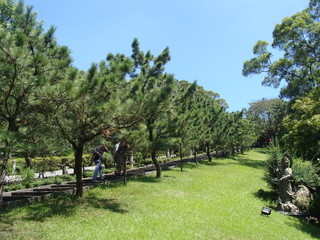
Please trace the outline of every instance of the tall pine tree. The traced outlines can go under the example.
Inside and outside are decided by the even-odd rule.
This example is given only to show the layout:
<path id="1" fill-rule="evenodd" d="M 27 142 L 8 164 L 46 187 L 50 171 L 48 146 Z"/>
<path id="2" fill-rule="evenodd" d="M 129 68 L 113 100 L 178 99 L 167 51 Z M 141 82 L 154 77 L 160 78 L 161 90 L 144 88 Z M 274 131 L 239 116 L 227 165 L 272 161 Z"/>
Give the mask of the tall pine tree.
<path id="1" fill-rule="evenodd" d="M 148 134 L 149 149 L 152 161 L 156 168 L 156 177 L 161 177 L 161 169 L 156 157 L 157 153 L 163 146 L 163 141 L 169 136 L 168 125 L 168 120 L 172 106 L 172 94 L 174 87 L 174 80 L 173 75 L 164 72 L 164 65 L 170 60 L 169 49 L 165 48 L 159 56 L 155 57 L 149 51 L 145 53 L 140 50 L 138 39 L 134 39 L 132 46 L 133 53 L 132 58 L 134 62 L 135 70 L 132 74 L 132 83 L 133 85 L 132 92 L 135 96 L 134 99 L 139 107 L 140 109 L 140 116 L 146 127 Z"/>
<path id="2" fill-rule="evenodd" d="M 0 23 L 0 115 L 0 119 L 3 123 L 2 130 L 3 130 L 2 139 L 3 159 L 0 180 L 0 190 L 2 195 L 4 176 L 5 178 L 8 161 L 11 153 L 13 153 L 15 146 L 14 144 L 21 135 L 19 130 L 22 126 L 30 112 L 39 90 L 49 85 L 53 85 L 60 81 L 64 70 L 71 62 L 68 48 L 64 46 L 59 46 L 54 37 L 55 27 L 50 27 L 48 31 L 44 31 L 42 23 L 37 21 L 37 17 L 36 13 L 32 11 L 32 7 L 24 5 L 23 1 L 19 1 L 16 5 L 13 1 L 0 1 L 1 14 Z"/>

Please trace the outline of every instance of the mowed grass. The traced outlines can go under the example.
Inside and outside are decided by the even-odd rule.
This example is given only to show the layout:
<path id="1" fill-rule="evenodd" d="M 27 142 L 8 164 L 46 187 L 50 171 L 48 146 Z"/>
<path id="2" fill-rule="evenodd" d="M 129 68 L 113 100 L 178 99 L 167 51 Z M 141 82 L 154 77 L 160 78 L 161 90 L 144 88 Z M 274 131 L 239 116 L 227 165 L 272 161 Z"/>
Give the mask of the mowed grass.
<path id="1" fill-rule="evenodd" d="M 186 165 L 182 173 L 179 168 L 162 172 L 162 179 L 157 179 L 152 175 L 129 180 L 126 186 L 120 183 L 107 186 L 100 186 L 86 192 L 82 200 L 72 196 L 61 196 L 39 203 L 19 208 L 0 215 L 0 239 L 57 239 L 61 240 L 70 239 L 157 239 L 161 240 L 174 239 L 278 239 L 320 239 L 320 229 L 300 219 L 279 214 L 274 211 L 269 217 L 260 214 L 262 206 L 270 205 L 268 201 L 257 197 L 258 189 L 268 190 L 262 178 L 266 155 L 261 151 L 255 149 L 243 154 L 228 158 L 214 159 L 211 163 L 204 161 L 198 165 L 192 164 Z"/>

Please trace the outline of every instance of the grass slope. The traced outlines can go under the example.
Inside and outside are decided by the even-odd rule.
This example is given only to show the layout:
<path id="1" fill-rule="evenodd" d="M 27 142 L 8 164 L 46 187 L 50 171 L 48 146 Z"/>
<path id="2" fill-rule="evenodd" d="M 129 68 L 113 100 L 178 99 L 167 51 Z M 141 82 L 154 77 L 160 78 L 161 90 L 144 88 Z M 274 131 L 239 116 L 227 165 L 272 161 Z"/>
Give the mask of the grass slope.
<path id="1" fill-rule="evenodd" d="M 157 239 L 161 240 L 172 239 L 266 239 L 291 239 L 320 239 L 320 229 L 302 220 L 273 212 L 269 217 L 260 214 L 261 208 L 269 203 L 257 197 L 258 190 L 262 188 L 267 190 L 267 186 L 261 179 L 266 156 L 262 151 L 253 150 L 243 155 L 238 155 L 232 158 L 214 159 L 212 163 L 204 162 L 197 166 L 193 164 L 186 165 L 183 172 L 178 169 L 164 171 L 162 179 L 157 179 L 153 176 L 146 176 L 129 181 L 127 185 L 115 184 L 108 186 L 101 186 L 87 192 L 82 199 L 78 199 L 73 196 L 62 196 L 51 199 L 45 202 L 23 207 L 0 215 L 0 239 L 119 239 Z"/>

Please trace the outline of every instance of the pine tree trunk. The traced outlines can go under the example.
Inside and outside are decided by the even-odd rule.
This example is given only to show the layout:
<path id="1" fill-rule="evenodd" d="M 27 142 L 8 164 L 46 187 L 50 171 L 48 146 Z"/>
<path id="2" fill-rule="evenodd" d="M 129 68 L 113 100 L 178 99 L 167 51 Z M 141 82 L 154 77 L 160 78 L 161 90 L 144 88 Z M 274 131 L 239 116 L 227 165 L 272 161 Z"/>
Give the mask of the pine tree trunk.
<path id="1" fill-rule="evenodd" d="M 210 147 L 208 143 L 206 143 L 206 153 L 209 161 L 210 163 L 212 159 L 211 158 L 210 151 Z"/>
<path id="2" fill-rule="evenodd" d="M 180 152 L 180 159 L 181 163 L 180 166 L 182 172 L 183 170 L 183 163 L 182 150 L 182 144 L 180 141 L 180 149 L 179 154 Z"/>
<path id="3" fill-rule="evenodd" d="M 16 121 L 16 118 L 9 118 L 8 121 L 8 130 L 11 132 L 18 132 L 19 128 Z"/>
<path id="4" fill-rule="evenodd" d="M 152 151 L 151 155 L 152 161 L 154 165 L 156 168 L 156 178 L 160 178 L 161 176 L 161 170 L 160 165 L 156 158 L 156 151 Z"/>
<path id="5" fill-rule="evenodd" d="M 126 154 L 125 157 L 124 173 L 124 185 L 128 184 L 127 183 L 127 164 L 128 154 Z"/>
<path id="6" fill-rule="evenodd" d="M 156 178 L 160 178 L 161 176 L 161 169 L 159 164 L 156 158 L 156 151 L 153 145 L 153 148 L 151 152 L 151 156 L 152 160 L 153 163 L 156 168 Z M 151 143 L 155 143 L 154 142 L 153 125 L 152 127 L 153 122 L 152 121 L 148 121 L 147 124 L 147 126 L 149 134 L 149 140 Z"/>
<path id="7" fill-rule="evenodd" d="M 7 173 L 7 166 L 8 160 L 9 159 L 5 158 L 3 160 L 1 172 L 0 179 L 0 206 L 2 202 L 2 198 L 4 189 L 4 183 L 5 177 Z"/>
<path id="8" fill-rule="evenodd" d="M 1 168 L 0 183 L 0 205 L 2 202 L 2 198 L 4 189 L 5 177 L 7 174 L 7 166 L 9 159 L 9 145 L 7 141 L 6 143 L 5 150 L 3 154 L 3 160 Z"/>
<path id="9" fill-rule="evenodd" d="M 10 145 L 9 141 L 5 140 L 4 142 L 5 144 L 3 154 L 3 159 L 1 168 L 0 181 L 0 204 L 2 203 L 2 199 L 4 188 L 4 183 L 5 177 L 7 174 L 7 166 L 9 161 L 10 151 Z M 18 133 L 19 126 L 18 128 L 16 121 L 16 119 L 15 118 L 11 118 L 8 120 L 9 126 L 8 125 L 8 130 L 11 134 L 14 133 Z"/>
<path id="10" fill-rule="evenodd" d="M 33 166 L 32 161 L 30 157 L 26 156 L 25 158 L 26 166 L 30 168 L 34 167 Z"/>
<path id="11" fill-rule="evenodd" d="M 197 153 L 197 149 L 195 148 L 193 152 L 195 161 L 196 163 L 197 166 L 198 164 Z"/>
<path id="12" fill-rule="evenodd" d="M 76 195 L 80 197 L 84 196 L 83 195 L 83 190 L 82 173 L 82 166 L 83 158 L 82 160 L 84 146 L 83 145 L 82 143 L 77 146 L 74 147 L 75 162 L 75 166 L 76 182 Z"/>

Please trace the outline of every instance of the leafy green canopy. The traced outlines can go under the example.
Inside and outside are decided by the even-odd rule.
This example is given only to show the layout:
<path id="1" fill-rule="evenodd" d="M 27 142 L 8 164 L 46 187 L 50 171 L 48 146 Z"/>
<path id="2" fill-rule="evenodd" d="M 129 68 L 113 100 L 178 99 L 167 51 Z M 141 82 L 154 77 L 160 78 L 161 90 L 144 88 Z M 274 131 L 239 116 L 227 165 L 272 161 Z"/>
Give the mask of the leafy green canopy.
<path id="1" fill-rule="evenodd" d="M 289 114 L 283 122 L 287 132 L 282 139 L 284 143 L 285 147 L 304 159 L 313 160 L 319 157 L 319 130 L 318 112 L 320 73 L 320 61 L 319 57 L 320 53 L 320 0 L 311 0 L 308 8 L 289 17 L 284 18 L 280 24 L 277 24 L 273 32 L 273 42 L 271 46 L 277 51 L 283 52 L 283 56 L 276 60 L 272 60 L 272 53 L 267 50 L 269 44 L 264 41 L 258 41 L 253 50 L 255 57 L 245 62 L 243 66 L 243 75 L 248 76 L 252 74 L 265 74 L 262 84 L 268 86 L 279 87 L 283 79 L 287 84 L 280 90 L 280 97 L 290 99 Z"/>
<path id="2" fill-rule="evenodd" d="M 51 84 L 55 84 L 62 79 L 63 71 L 71 62 L 68 48 L 63 46 L 59 46 L 54 37 L 55 27 L 50 27 L 48 31 L 44 33 L 43 23 L 36 20 L 37 15 L 32 11 L 32 7 L 25 7 L 21 0 L 15 5 L 10 1 L 6 2 L 2 1 L 0 7 L 6 10 L 1 14 L 0 31 L 0 120 L 7 122 L 9 131 L 17 131 L 31 107 L 39 89 Z"/>
<path id="3" fill-rule="evenodd" d="M 32 11 L 32 7 L 24 5 L 23 0 L 16 3 L 10 0 L 6 1 L 1 0 L 0 3 L 0 101 L 0 146 L 3 153 L 2 169 L 0 179 L 0 201 L 1 201 L 4 179 L 7 169 L 7 164 L 11 153 L 13 149 L 17 148 L 17 144 L 27 137 L 25 130 L 21 131 L 21 127 L 30 124 L 31 117 L 34 112 L 36 102 L 41 90 L 57 83 L 63 78 L 65 71 L 71 62 L 70 52 L 67 47 L 58 45 L 54 37 L 55 27 L 50 27 L 48 31 L 44 31 L 42 22 L 38 22 L 36 13 Z"/>
<path id="4" fill-rule="evenodd" d="M 292 108 L 293 111 L 284 119 L 284 124 L 289 131 L 285 135 L 283 139 L 286 144 L 286 147 L 300 156 L 311 161 L 316 162 L 320 155 L 320 91 L 318 87 L 313 89 L 313 90 L 308 96 L 296 101 L 293 105 Z"/>
<path id="5" fill-rule="evenodd" d="M 284 101 L 278 98 L 272 99 L 264 99 L 263 99 L 250 103 L 250 106 L 246 113 L 247 117 L 251 122 L 259 138 L 256 144 L 260 147 L 265 146 L 270 143 L 270 139 L 279 139 L 282 137 L 283 133 L 282 121 L 285 115 L 286 115 L 287 105 Z"/>
<path id="6" fill-rule="evenodd" d="M 168 118 L 172 109 L 172 94 L 175 87 L 174 75 L 163 72 L 165 71 L 164 65 L 170 60 L 169 48 L 165 48 L 157 57 L 153 56 L 149 51 L 145 53 L 140 50 L 138 39 L 134 39 L 132 46 L 132 57 L 134 64 L 134 70 L 131 75 L 133 77 L 131 81 L 132 86 L 131 93 L 136 105 L 139 109 L 139 114 L 141 121 L 145 124 L 148 135 L 148 148 L 153 162 L 157 169 L 157 177 L 161 177 L 161 170 L 156 157 L 157 151 L 159 151 L 163 145 L 163 141 L 168 135 Z"/>
<path id="7" fill-rule="evenodd" d="M 319 85 L 320 67 L 320 62 L 319 58 L 320 50 L 320 25 L 318 16 L 313 16 L 309 13 L 314 9 L 306 9 L 306 10 L 283 19 L 281 24 L 277 24 L 273 32 L 273 42 L 271 46 L 275 49 L 283 52 L 283 57 L 274 61 L 272 60 L 273 54 L 266 49 L 270 45 L 264 41 L 258 41 L 253 50 L 255 57 L 245 62 L 243 66 L 243 75 L 248 76 L 252 74 L 257 74 L 266 73 L 262 84 L 268 86 L 279 87 L 283 79 L 287 84 L 280 90 L 281 97 L 292 100 L 306 95 L 312 88 Z"/>

